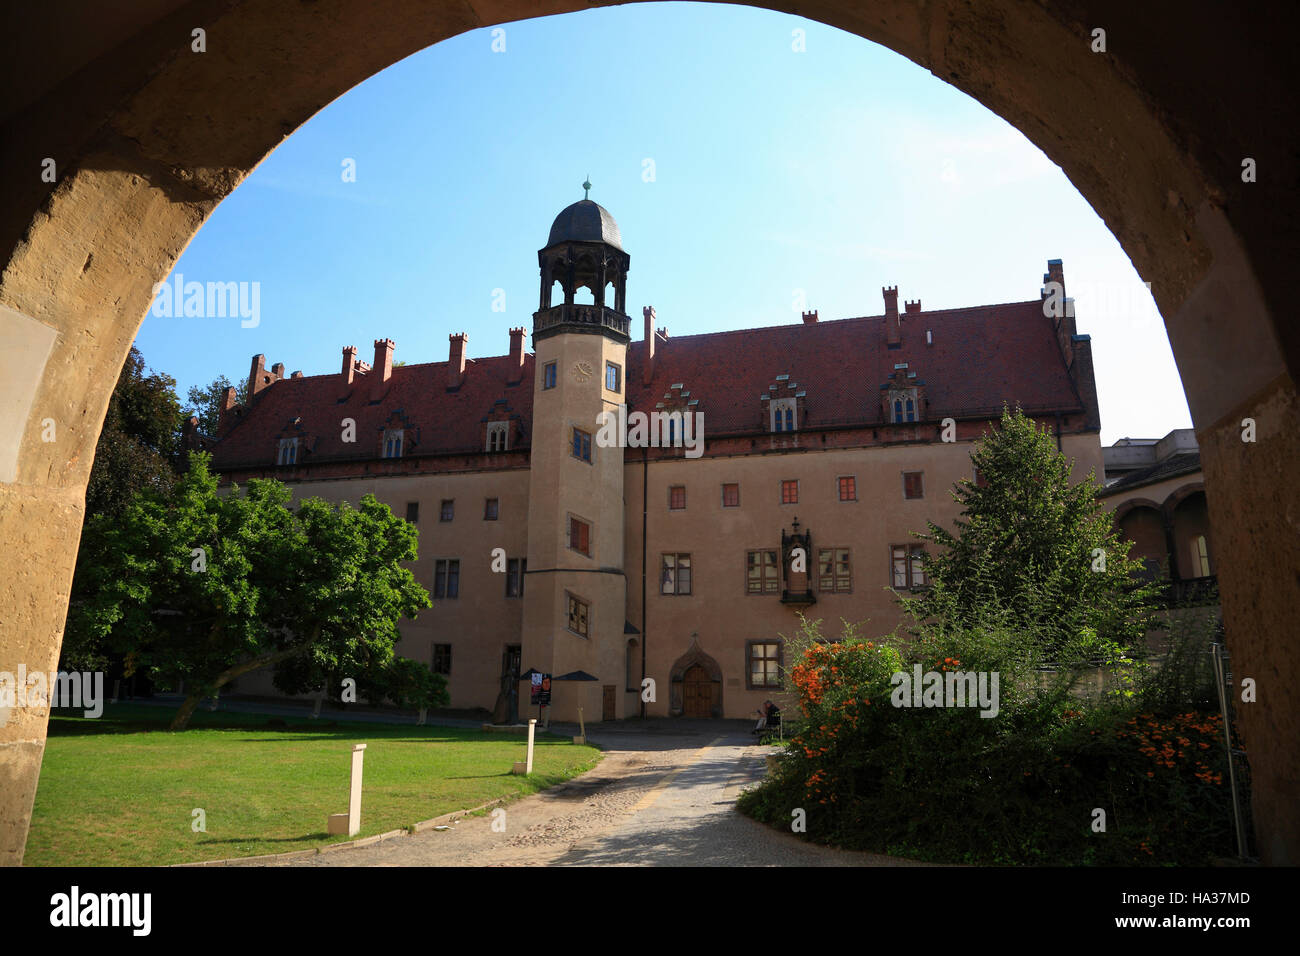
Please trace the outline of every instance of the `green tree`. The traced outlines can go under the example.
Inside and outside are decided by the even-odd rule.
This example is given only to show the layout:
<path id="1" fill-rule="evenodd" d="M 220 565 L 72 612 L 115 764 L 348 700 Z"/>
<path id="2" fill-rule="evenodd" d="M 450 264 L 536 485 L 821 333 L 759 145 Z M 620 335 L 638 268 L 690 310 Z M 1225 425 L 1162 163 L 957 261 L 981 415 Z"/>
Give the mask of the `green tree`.
<path id="1" fill-rule="evenodd" d="M 190 468 L 171 490 L 141 494 L 115 521 L 94 519 L 84 532 L 77 577 L 81 587 L 70 607 L 69 630 L 80 643 L 97 643 L 126 656 L 130 668 L 143 669 L 153 678 L 185 681 L 188 695 L 171 726 L 183 730 L 198 703 L 238 676 L 304 654 L 347 661 L 369 661 L 384 667 L 391 659 L 398 621 L 432 605 L 427 594 L 404 564 L 417 558 L 417 532 L 369 493 L 356 508 L 312 498 L 290 511 L 291 492 L 279 481 L 255 479 L 220 496 L 205 454 L 190 454 Z"/>
<path id="2" fill-rule="evenodd" d="M 162 490 L 175 480 L 178 431 L 181 417 L 175 379 L 155 371 L 147 371 L 142 355 L 133 344 L 109 403 L 86 490 L 86 516 L 119 514 L 142 489 Z"/>
<path id="3" fill-rule="evenodd" d="M 188 391 L 186 416 L 198 417 L 198 430 L 208 436 L 216 437 L 220 416 L 220 412 L 227 390 L 233 384 L 223 374 L 205 386 L 191 386 Z M 247 404 L 247 378 L 235 383 L 237 404 Z"/>
<path id="4" fill-rule="evenodd" d="M 1156 588 L 1140 582 L 1141 562 L 1128 556 L 1131 544 L 1120 537 L 1098 499 L 1094 473 L 1078 484 L 1070 485 L 1071 462 L 1057 450 L 1053 437 L 1017 408 L 1014 413 L 1004 409 L 1000 425 L 977 443 L 971 457 L 981 481 L 961 480 L 951 494 L 963 508 L 952 532 L 931 522 L 918 537 L 940 547 L 927 559 L 928 593 L 904 601 L 917 615 L 961 627 L 995 624 L 1042 635 L 1048 652 L 1070 645 L 1077 647 L 1081 636 L 1130 648 L 1142 636 L 1150 620 Z"/>

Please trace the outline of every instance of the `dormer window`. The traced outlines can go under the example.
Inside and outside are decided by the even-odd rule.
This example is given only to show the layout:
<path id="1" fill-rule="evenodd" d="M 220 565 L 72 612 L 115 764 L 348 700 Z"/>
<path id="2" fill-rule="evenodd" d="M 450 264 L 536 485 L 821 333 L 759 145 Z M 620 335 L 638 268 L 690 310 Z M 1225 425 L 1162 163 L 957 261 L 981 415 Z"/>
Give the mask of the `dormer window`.
<path id="1" fill-rule="evenodd" d="M 508 450 L 509 444 L 509 422 L 491 422 L 487 424 L 486 445 L 486 452 L 498 452 Z"/>
<path id="2" fill-rule="evenodd" d="M 791 432 L 797 430 L 797 400 L 793 397 L 781 399 L 771 399 L 769 405 L 770 429 L 773 432 Z"/>
<path id="3" fill-rule="evenodd" d="M 892 410 L 891 421 L 896 424 L 912 423 L 917 421 L 917 392 L 915 388 L 898 391 L 891 391 L 890 396 L 890 402 Z"/>
<path id="4" fill-rule="evenodd" d="M 403 448 L 403 440 L 404 432 L 400 429 L 386 430 L 384 435 L 383 458 L 397 458 L 402 456 Z"/>
<path id="5" fill-rule="evenodd" d="M 278 447 L 278 453 L 277 464 L 282 465 L 289 465 L 296 464 L 298 441 L 297 437 L 291 438 L 280 439 Z"/>

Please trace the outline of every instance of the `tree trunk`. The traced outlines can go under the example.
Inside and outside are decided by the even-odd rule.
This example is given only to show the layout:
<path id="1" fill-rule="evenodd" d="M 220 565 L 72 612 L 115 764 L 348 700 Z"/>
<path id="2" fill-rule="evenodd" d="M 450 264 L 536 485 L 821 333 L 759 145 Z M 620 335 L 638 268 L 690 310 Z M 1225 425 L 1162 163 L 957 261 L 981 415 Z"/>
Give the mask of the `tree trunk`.
<path id="1" fill-rule="evenodd" d="M 276 663 L 308 650 L 319 636 L 320 631 L 317 627 L 310 640 L 283 650 L 269 653 L 232 666 L 215 677 L 206 691 L 203 687 L 187 698 L 175 715 L 169 729 L 173 731 L 184 730 L 199 702 L 206 696 L 215 696 L 224 684 L 245 673 Z"/>

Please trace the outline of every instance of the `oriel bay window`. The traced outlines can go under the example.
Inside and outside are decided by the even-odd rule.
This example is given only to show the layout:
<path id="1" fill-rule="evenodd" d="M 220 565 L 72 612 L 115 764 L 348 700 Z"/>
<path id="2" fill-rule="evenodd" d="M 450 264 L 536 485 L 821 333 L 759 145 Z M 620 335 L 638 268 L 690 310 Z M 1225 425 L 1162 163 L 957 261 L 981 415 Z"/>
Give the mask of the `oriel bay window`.
<path id="1" fill-rule="evenodd" d="M 818 562 L 819 570 L 819 590 L 823 592 L 851 592 L 851 572 L 849 548 L 835 548 L 833 549 L 820 549 Z"/>
<path id="2" fill-rule="evenodd" d="M 746 589 L 748 594 L 777 594 L 779 589 L 779 580 L 777 558 L 777 551 L 747 551 L 747 582 Z"/>
<path id="3" fill-rule="evenodd" d="M 925 556 L 924 545 L 913 544 L 891 546 L 891 563 L 893 588 L 910 589 L 925 587 L 926 582 L 923 564 Z"/>
<path id="4" fill-rule="evenodd" d="M 661 555 L 661 593 L 667 595 L 691 595 L 691 559 L 690 554 L 674 553 Z"/>

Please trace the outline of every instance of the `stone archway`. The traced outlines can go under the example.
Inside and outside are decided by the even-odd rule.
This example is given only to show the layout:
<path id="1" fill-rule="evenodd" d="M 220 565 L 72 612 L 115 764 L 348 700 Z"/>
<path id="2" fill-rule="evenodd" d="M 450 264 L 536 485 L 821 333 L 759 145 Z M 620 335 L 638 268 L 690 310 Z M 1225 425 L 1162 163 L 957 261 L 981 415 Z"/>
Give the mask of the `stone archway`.
<path id="1" fill-rule="evenodd" d="M 1015 125 L 1059 165 L 1103 218 L 1152 289 L 1165 321 L 1195 422 L 1207 485 L 1218 550 L 1225 622 L 1236 669 L 1269 685 L 1240 718 L 1250 754 L 1260 855 L 1270 863 L 1300 863 L 1300 819 L 1297 815 L 1300 662 L 1287 645 L 1300 595 L 1297 485 L 1284 479 L 1299 470 L 1300 325 L 1289 319 L 1297 244 L 1291 220 L 1296 202 L 1295 160 L 1269 104 L 1286 101 L 1292 27 L 1268 16 L 1224 17 L 1211 0 L 1188 0 L 1174 18 L 1106 0 L 878 0 L 862 4 L 804 0 L 798 13 L 883 44 L 971 95 Z M 453 0 L 320 0 L 311 4 L 267 4 L 244 0 L 159 0 L 108 10 L 93 0 L 73 0 L 59 6 L 9 5 L 3 32 L 27 38 L 5 59 L 7 100 L 0 108 L 0 239 L 7 257 L 0 283 L 0 341 L 7 345 L 6 374 L 0 381 L 0 572 L 0 671 L 56 666 L 90 466 L 109 395 L 152 294 L 208 215 L 270 150 L 320 108 L 365 78 L 441 38 L 513 20 L 604 5 L 605 0 L 483 0 L 472 5 Z M 0 862 L 20 862 L 45 739 L 47 713 L 33 707 L 0 716 Z M 207 53 L 191 51 L 194 29 L 206 30 Z M 1110 53 L 1094 52 L 1096 29 L 1106 30 Z M 40 178 L 45 158 L 57 164 L 54 184 Z M 1255 420 L 1255 442 L 1241 441 L 1244 418 Z M 1242 182 L 1248 159 L 1259 181 Z"/>
<path id="2" fill-rule="evenodd" d="M 670 671 L 670 693 L 669 716 L 677 716 L 719 719 L 723 718 L 723 672 L 716 660 L 703 651 L 699 644 L 698 636 L 693 634 L 690 648 L 675 661 Z"/>

